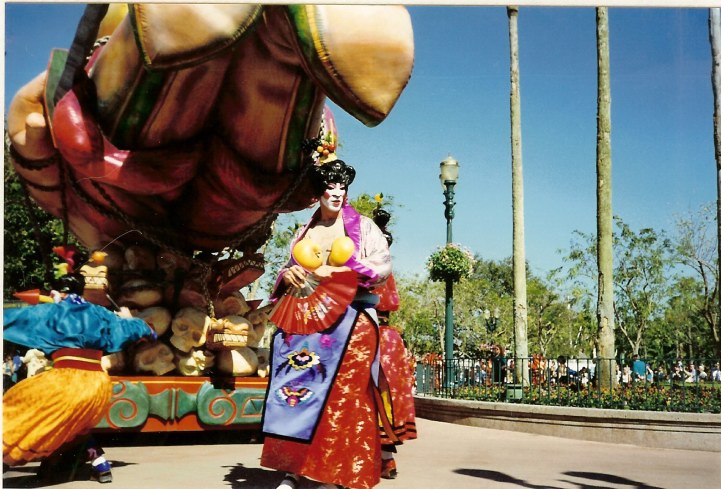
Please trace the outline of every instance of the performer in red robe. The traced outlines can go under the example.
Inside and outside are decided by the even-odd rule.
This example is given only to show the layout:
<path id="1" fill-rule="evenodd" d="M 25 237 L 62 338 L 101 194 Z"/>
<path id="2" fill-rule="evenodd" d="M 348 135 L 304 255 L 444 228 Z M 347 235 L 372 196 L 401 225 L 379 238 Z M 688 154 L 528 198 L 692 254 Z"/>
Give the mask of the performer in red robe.
<path id="1" fill-rule="evenodd" d="M 297 234 L 292 246 L 302 238 L 311 239 L 320 246 L 323 264 L 311 273 L 320 280 L 332 280 L 333 273 L 352 270 L 358 274 L 358 288 L 355 298 L 337 322 L 328 330 L 306 335 L 291 334 L 279 329 L 273 340 L 271 374 L 263 423 L 265 438 L 260 465 L 287 472 L 278 489 L 297 489 L 301 476 L 319 482 L 318 487 L 328 489 L 346 486 L 356 489 L 369 489 L 380 482 L 381 447 L 378 423 L 380 396 L 377 386 L 383 383 L 377 356 L 379 339 L 377 318 L 374 306 L 378 299 L 369 289 L 381 284 L 391 274 L 391 262 L 386 239 L 372 220 L 359 214 L 346 202 L 347 190 L 355 175 L 354 169 L 340 160 L 319 166 L 313 178 L 316 192 L 320 197 L 320 208 L 305 227 Z M 289 287 L 302 287 L 308 274 L 292 257 L 279 276 L 274 297 L 280 296 Z M 342 267 L 327 265 L 333 241 L 347 235 L 355 245 L 354 254 Z M 301 370 L 309 375 L 285 383 L 283 377 Z M 314 401 L 320 412 L 315 418 L 302 413 L 312 409 Z M 337 369 L 333 369 L 332 352 L 338 353 Z"/>
<path id="2" fill-rule="evenodd" d="M 400 301 L 393 275 L 389 275 L 387 282 L 373 291 L 381 297 L 376 307 L 379 319 L 381 366 L 389 387 L 390 398 L 384 398 L 384 407 L 392 426 L 393 432 L 397 440 L 382 430 L 381 434 L 382 450 L 382 478 L 393 479 L 397 477 L 397 467 L 393 454 L 397 452 L 396 446 L 408 440 L 417 438 L 413 392 L 414 374 L 414 364 L 411 354 L 406 348 L 400 333 L 397 328 L 390 324 L 390 312 L 398 310 Z M 385 236 L 390 247 L 392 243 L 392 236 L 386 228 L 390 218 L 390 213 L 378 207 L 374 212 L 374 220 Z"/>

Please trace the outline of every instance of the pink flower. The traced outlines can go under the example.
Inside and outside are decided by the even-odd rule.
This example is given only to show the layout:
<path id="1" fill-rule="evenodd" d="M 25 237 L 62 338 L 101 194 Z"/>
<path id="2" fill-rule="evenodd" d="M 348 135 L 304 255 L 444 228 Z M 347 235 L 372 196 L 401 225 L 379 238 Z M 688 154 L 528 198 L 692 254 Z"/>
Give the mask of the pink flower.
<path id="1" fill-rule="evenodd" d="M 330 335 L 324 335 L 321 335 L 320 343 L 322 348 L 332 348 L 335 341 Z"/>

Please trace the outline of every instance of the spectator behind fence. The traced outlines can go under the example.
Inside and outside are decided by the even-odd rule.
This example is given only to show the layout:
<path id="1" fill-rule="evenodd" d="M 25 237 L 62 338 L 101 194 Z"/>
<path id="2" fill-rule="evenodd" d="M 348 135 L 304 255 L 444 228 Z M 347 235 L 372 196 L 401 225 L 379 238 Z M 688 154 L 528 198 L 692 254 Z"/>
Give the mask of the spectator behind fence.
<path id="1" fill-rule="evenodd" d="M 686 377 L 681 365 L 677 363 L 673 368 L 673 371 L 671 375 L 671 380 L 674 381 L 684 381 Z"/>
<path id="2" fill-rule="evenodd" d="M 638 354 L 634 354 L 633 359 L 632 368 L 631 366 L 634 381 L 638 381 L 643 380 L 646 376 L 648 367 L 645 361 L 641 360 Z"/>
<path id="3" fill-rule="evenodd" d="M 515 366 L 515 362 L 513 358 L 507 359 L 506 366 L 506 374 L 505 379 L 506 383 L 516 383 Z"/>
<path id="4" fill-rule="evenodd" d="M 498 384 L 503 383 L 505 375 L 506 364 L 506 360 L 503 347 L 496 345 L 493 347 L 492 368 L 492 375 L 493 383 Z"/>
<path id="5" fill-rule="evenodd" d="M 661 383 L 665 381 L 666 379 L 666 373 L 664 368 L 663 365 L 659 365 L 655 371 L 654 375 L 654 379 L 655 379 L 657 383 Z"/>
<path id="6" fill-rule="evenodd" d="M 569 383 L 569 373 L 570 375 L 569 369 L 566 363 L 567 361 L 565 356 L 562 355 L 557 358 L 558 366 L 557 375 L 559 383 L 564 385 Z"/>
<path id="7" fill-rule="evenodd" d="M 580 369 L 580 370 L 578 374 L 580 381 L 581 387 L 584 389 L 589 382 L 589 372 L 588 368 L 585 366 Z"/>
<path id="8" fill-rule="evenodd" d="M 621 380 L 622 384 L 627 385 L 632 381 L 633 375 L 631 368 L 627 365 L 625 365 L 622 370 L 621 376 Z"/>
<path id="9" fill-rule="evenodd" d="M 492 376 L 493 368 L 493 359 L 489 358 L 484 363 L 484 367 L 485 377 L 488 385 L 492 384 L 493 378 L 493 374 Z"/>
<path id="10" fill-rule="evenodd" d="M 711 372 L 711 378 L 713 382 L 721 382 L 721 362 L 716 361 L 714 365 Z"/>
<path id="11" fill-rule="evenodd" d="M 11 354 L 4 354 L 3 375 L 3 392 L 11 387 L 14 383 L 12 378 L 15 370 L 13 359 Z"/>
<path id="12" fill-rule="evenodd" d="M 557 382 L 558 374 L 558 365 L 556 361 L 556 360 L 551 359 L 549 363 L 549 371 L 550 381 L 553 385 Z"/>

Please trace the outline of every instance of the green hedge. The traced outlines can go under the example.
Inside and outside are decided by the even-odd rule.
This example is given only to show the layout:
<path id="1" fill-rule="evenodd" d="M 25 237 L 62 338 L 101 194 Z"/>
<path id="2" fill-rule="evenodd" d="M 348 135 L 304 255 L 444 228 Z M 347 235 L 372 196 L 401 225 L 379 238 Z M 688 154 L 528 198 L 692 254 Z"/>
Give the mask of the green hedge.
<path id="1" fill-rule="evenodd" d="M 669 384 L 638 383 L 627 386 L 618 386 L 611 391 L 592 388 L 577 389 L 573 386 L 537 386 L 524 387 L 522 400 L 512 402 L 521 402 L 525 404 L 610 409 L 620 409 L 654 411 L 706 413 L 721 414 L 721 384 Z M 453 389 L 452 398 L 457 399 L 502 402 L 506 400 L 506 385 L 457 387 Z"/>

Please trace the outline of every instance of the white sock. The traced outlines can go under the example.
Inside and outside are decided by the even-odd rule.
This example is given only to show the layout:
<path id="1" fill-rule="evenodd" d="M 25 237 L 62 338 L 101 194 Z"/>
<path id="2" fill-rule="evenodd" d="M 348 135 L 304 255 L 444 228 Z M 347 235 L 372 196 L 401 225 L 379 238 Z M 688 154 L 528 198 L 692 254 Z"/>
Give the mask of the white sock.
<path id="1" fill-rule="evenodd" d="M 106 462 L 106 459 L 101 455 L 94 459 L 91 463 L 92 466 L 94 467 Z"/>
<path id="2" fill-rule="evenodd" d="M 381 459 L 384 460 L 392 460 L 393 458 L 393 453 L 388 451 L 382 450 L 381 451 Z"/>
<path id="3" fill-rule="evenodd" d="M 297 475 L 289 473 L 287 473 L 284 478 L 284 479 L 281 483 L 276 489 L 294 489 L 298 487 L 299 479 Z M 294 483 L 287 483 L 286 480 L 293 480 L 296 482 Z"/>

